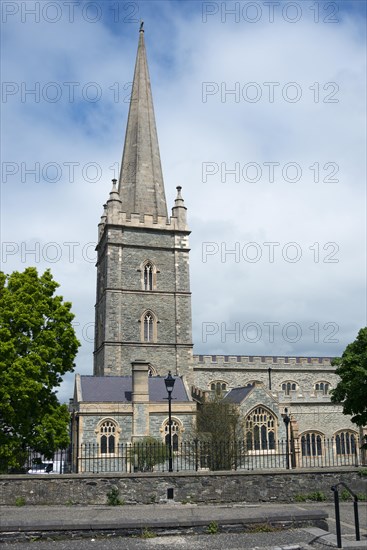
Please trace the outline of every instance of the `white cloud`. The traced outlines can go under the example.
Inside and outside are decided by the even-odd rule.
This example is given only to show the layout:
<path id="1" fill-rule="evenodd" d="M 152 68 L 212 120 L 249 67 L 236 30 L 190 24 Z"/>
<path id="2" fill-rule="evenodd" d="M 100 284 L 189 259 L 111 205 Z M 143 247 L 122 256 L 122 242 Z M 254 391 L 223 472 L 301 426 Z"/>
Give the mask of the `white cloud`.
<path id="1" fill-rule="evenodd" d="M 264 16 L 257 24 L 236 23 L 228 16 L 224 25 L 217 14 L 203 24 L 200 2 L 153 2 L 136 4 L 138 17 L 144 12 L 146 39 L 168 205 L 173 206 L 176 185 L 182 185 L 191 227 L 191 274 L 193 297 L 193 336 L 196 352 L 274 355 L 338 355 L 366 322 L 365 295 L 365 37 L 359 13 L 340 14 L 339 24 L 313 23 L 311 10 L 295 25 L 278 19 L 270 25 Z M 104 10 L 100 23 L 87 23 L 76 10 L 76 20 L 71 25 L 64 16 L 58 24 L 22 22 L 14 16 L 3 25 L 3 81 L 17 84 L 20 90 L 3 102 L 2 162 L 24 163 L 24 169 L 40 163 L 41 182 L 37 183 L 19 167 L 19 172 L 2 183 L 2 269 L 7 272 L 37 263 L 40 271 L 50 266 L 65 298 L 72 301 L 83 346 L 77 358 L 77 371 L 87 374 L 92 372 L 92 345 L 89 333 L 79 329 L 94 320 L 95 274 L 91 247 L 83 249 L 96 239 L 98 223 L 114 172 L 109 168 L 121 159 L 128 106 L 125 100 L 134 69 L 138 24 L 111 22 Z M 202 329 L 206 322 L 225 323 L 227 328 L 256 321 L 263 329 L 263 337 L 256 343 L 228 336 L 221 342 L 221 331 L 203 342 Z M 229 249 L 238 241 L 241 253 L 247 242 L 257 242 L 263 255 L 257 263 L 227 255 L 222 263 L 219 252 L 202 262 L 202 242 L 212 242 Z M 290 242 L 297 242 L 303 254 L 296 264 L 285 260 L 280 251 Z M 260 181 L 251 183 L 243 179 L 242 170 L 247 163 L 257 163 L 263 172 Z M 83 97 L 82 86 L 95 81 L 102 91 L 102 99 L 94 104 Z M 281 170 L 292 161 L 303 170 L 299 182 L 283 181 Z M 52 161 L 62 168 L 59 182 L 42 181 L 42 169 Z M 282 336 L 281 329 L 289 322 L 299 323 L 303 336 L 295 343 Z M 51 104 L 41 94 L 52 91 L 44 85 L 56 81 L 62 89 L 62 100 Z M 83 170 L 90 163 L 98 163 L 103 175 L 98 182 L 85 181 Z M 29 87 L 40 82 L 39 104 L 29 95 L 21 102 L 21 86 Z M 295 93 L 290 83 L 295 81 L 303 93 L 299 102 L 285 101 L 281 91 Z M 230 170 L 240 163 L 240 182 L 229 175 L 221 182 L 221 162 Z M 243 99 L 256 89 L 245 86 L 255 81 L 263 96 L 255 104 Z M 271 321 L 279 323 L 274 342 L 268 342 L 265 323 Z M 40 256 L 22 255 L 22 241 L 29 247 L 40 242 Z M 202 181 L 203 162 L 218 165 L 218 172 Z M 203 82 L 212 82 L 219 92 L 202 100 Z M 57 243 L 61 258 L 55 263 L 49 262 L 50 241 Z M 69 103 L 65 82 L 77 82 L 75 103 Z M 278 162 L 273 183 L 268 182 L 266 162 Z M 267 242 L 279 242 L 273 263 L 269 261 Z M 61 397 L 67 400 L 72 386 L 70 375 L 62 388 Z M 74 182 L 68 181 L 68 162 L 77 162 Z M 325 323 L 335 323 L 338 343 L 329 343 L 331 328 Z M 4 255 L 7 243 L 14 243 L 20 250 L 14 255 Z M 265 82 L 280 82 L 274 89 L 274 103 L 268 100 L 269 87 Z M 237 85 L 241 96 L 220 95 Z M 324 263 L 336 249 L 337 263 Z M 70 257 L 70 242 L 76 242 L 74 262 Z M 324 181 L 336 169 L 336 182 Z M 116 83 L 120 84 L 119 102 L 115 102 Z M 314 182 L 318 162 L 320 182 Z M 325 103 L 328 97 L 338 99 L 338 103 Z M 314 260 L 319 246 L 319 262 Z"/>

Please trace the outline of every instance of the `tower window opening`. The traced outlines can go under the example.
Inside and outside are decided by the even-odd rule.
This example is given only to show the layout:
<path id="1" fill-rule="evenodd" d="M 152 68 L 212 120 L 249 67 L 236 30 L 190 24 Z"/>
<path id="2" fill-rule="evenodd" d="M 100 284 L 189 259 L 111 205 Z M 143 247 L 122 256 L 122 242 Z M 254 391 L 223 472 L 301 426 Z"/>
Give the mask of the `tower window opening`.
<path id="1" fill-rule="evenodd" d="M 148 291 L 153 290 L 153 268 L 152 264 L 148 263 L 144 266 L 144 290 Z"/>
<path id="2" fill-rule="evenodd" d="M 152 342 L 153 340 L 153 319 L 152 314 L 148 312 L 144 317 L 144 341 L 147 342 Z"/>

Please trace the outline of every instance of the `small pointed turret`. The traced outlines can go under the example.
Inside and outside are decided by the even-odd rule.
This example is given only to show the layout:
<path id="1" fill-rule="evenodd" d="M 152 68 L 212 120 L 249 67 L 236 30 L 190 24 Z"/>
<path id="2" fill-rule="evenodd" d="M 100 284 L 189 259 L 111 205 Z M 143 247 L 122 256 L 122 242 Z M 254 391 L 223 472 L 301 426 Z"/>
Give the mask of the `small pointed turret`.
<path id="1" fill-rule="evenodd" d="M 184 201 L 181 194 L 182 187 L 177 185 L 177 195 L 175 201 L 175 205 L 172 209 L 172 217 L 176 218 L 178 225 L 178 229 L 187 230 L 187 209 L 184 204 Z"/>
<path id="2" fill-rule="evenodd" d="M 112 189 L 110 193 L 109 200 L 108 198 L 107 204 L 112 202 L 116 202 L 120 205 L 121 205 L 121 201 L 120 196 L 117 189 L 117 181 L 116 179 L 112 179 Z"/>
<path id="3" fill-rule="evenodd" d="M 98 240 L 100 240 L 102 236 L 107 218 L 107 204 L 104 204 L 103 207 L 103 212 L 101 216 L 100 221 L 98 225 Z"/>
<path id="4" fill-rule="evenodd" d="M 118 223 L 118 216 L 121 211 L 122 207 L 121 200 L 116 186 L 117 182 L 116 178 L 111 180 L 113 185 L 109 198 L 107 202 L 107 223 Z"/>
<path id="5" fill-rule="evenodd" d="M 126 133 L 118 190 L 122 203 L 122 211 L 126 213 L 129 218 L 132 213 L 137 213 L 141 215 L 150 214 L 155 219 L 159 216 L 167 216 L 167 209 L 159 149 L 151 90 L 150 80 L 145 49 L 143 24 L 141 24 L 139 34 L 139 41 Z"/>

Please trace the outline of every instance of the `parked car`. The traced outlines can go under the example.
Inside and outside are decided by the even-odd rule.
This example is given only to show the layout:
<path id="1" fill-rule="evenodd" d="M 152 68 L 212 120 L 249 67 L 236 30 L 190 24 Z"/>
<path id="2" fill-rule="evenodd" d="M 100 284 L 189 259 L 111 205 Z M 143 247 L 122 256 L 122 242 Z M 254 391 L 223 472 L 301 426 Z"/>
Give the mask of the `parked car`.
<path id="1" fill-rule="evenodd" d="M 52 462 L 41 462 L 33 464 L 32 468 L 29 469 L 27 473 L 30 474 L 44 474 L 53 473 L 54 463 Z"/>

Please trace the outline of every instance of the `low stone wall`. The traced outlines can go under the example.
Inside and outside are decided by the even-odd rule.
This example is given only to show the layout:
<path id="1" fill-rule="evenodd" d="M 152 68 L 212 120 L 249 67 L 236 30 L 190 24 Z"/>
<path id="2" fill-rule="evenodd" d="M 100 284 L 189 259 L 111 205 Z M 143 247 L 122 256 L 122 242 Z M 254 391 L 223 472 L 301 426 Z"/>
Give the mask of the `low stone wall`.
<path id="1" fill-rule="evenodd" d="M 173 489 L 174 500 L 179 502 L 210 503 L 254 502 L 269 501 L 289 502 L 299 501 L 301 497 L 317 492 L 322 492 L 329 501 L 334 497 L 330 486 L 342 481 L 358 493 L 367 493 L 366 480 L 360 477 L 357 467 L 343 470 L 331 469 L 325 470 L 293 471 L 239 472 L 219 473 L 199 472 L 191 474 L 175 473 L 149 473 L 129 475 L 124 474 L 86 475 L 77 474 L 63 475 L 24 475 L 0 476 L 0 505 L 14 505 L 22 501 L 28 505 L 67 505 L 80 504 L 103 505 L 107 503 L 107 493 L 113 488 L 119 489 L 119 498 L 127 504 L 147 504 L 157 502 L 167 498 L 167 489 Z"/>

